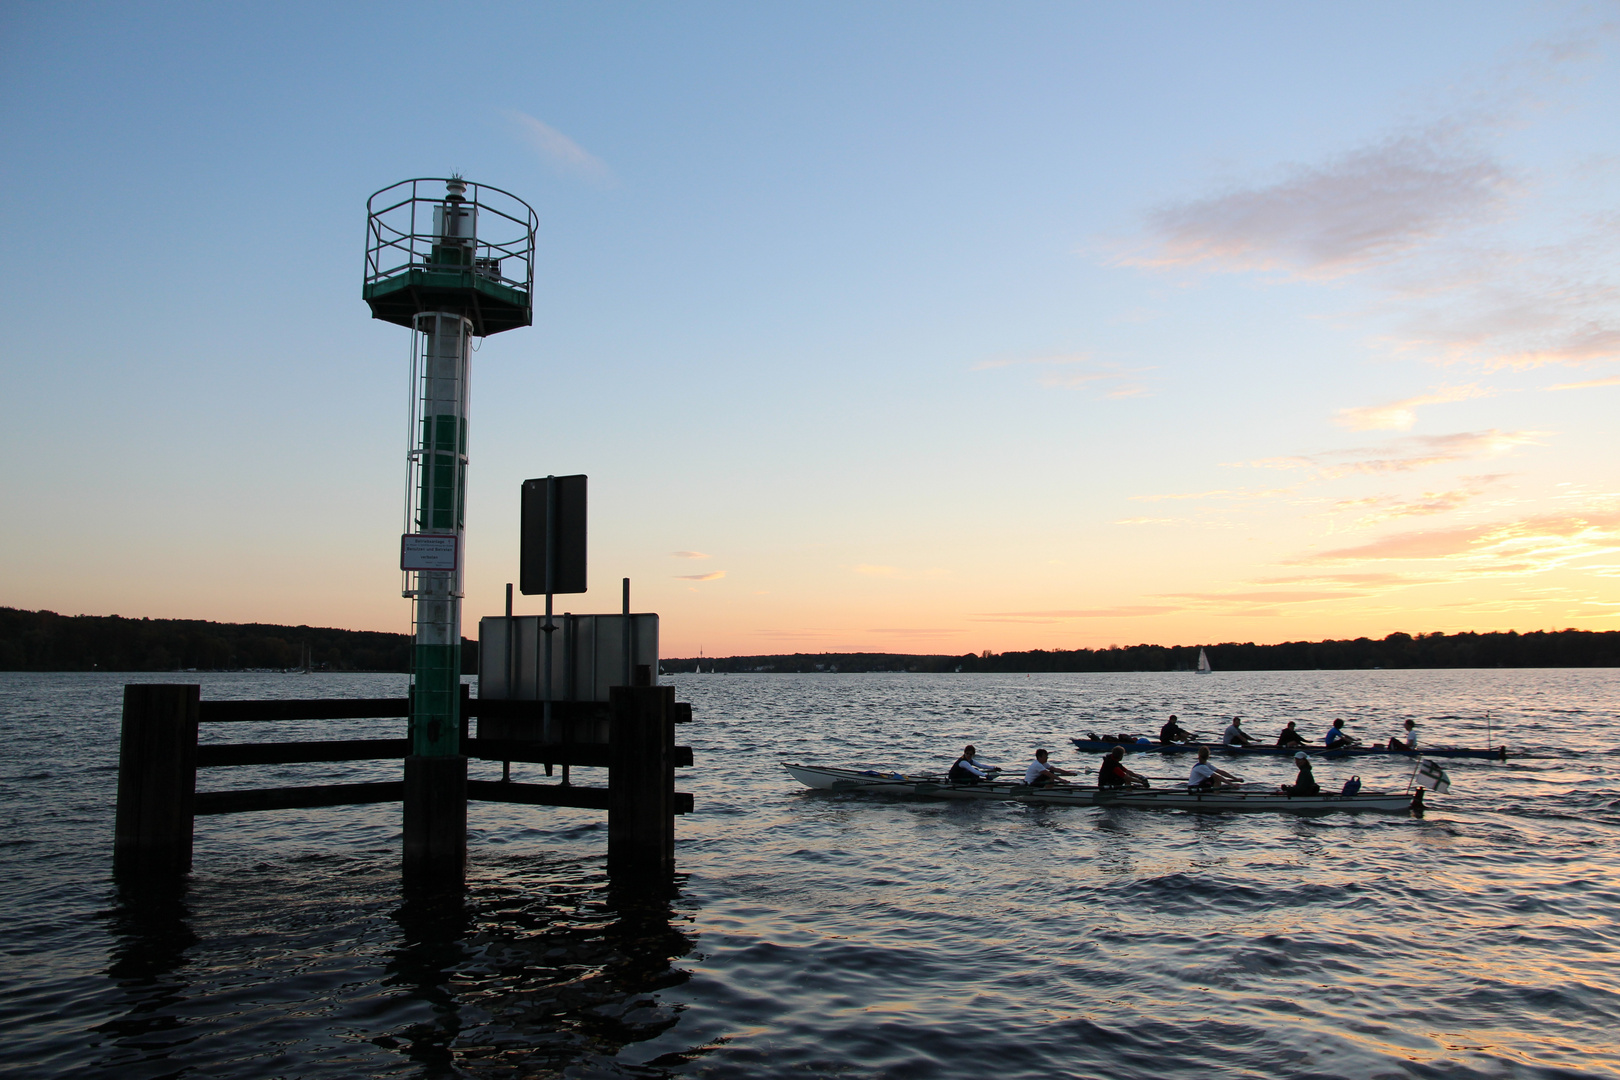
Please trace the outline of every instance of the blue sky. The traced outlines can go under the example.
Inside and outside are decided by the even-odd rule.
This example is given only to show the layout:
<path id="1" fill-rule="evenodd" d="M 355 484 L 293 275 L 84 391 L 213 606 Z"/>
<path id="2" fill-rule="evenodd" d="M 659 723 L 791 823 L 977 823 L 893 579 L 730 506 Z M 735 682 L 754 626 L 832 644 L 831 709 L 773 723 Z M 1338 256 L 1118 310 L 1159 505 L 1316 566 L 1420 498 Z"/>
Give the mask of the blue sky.
<path id="1" fill-rule="evenodd" d="M 550 472 L 592 475 L 592 590 L 572 607 L 613 610 L 621 575 L 664 620 L 664 654 L 876 648 L 919 651 L 1345 636 L 1406 631 L 1617 625 L 1620 526 L 1614 428 L 1620 311 L 1613 257 L 1620 224 L 1615 4 L 1437 3 L 1310 5 L 7 5 L 0 9 L 1 169 L 13 201 L 3 285 L 16 302 L 0 355 L 8 391 L 0 604 L 63 611 L 407 628 L 395 567 L 404 483 L 407 334 L 369 319 L 359 294 L 366 196 L 401 178 L 459 173 L 518 193 L 540 213 L 534 327 L 488 339 L 474 358 L 468 621 L 499 611 L 503 582 L 515 579 L 518 482 Z"/>

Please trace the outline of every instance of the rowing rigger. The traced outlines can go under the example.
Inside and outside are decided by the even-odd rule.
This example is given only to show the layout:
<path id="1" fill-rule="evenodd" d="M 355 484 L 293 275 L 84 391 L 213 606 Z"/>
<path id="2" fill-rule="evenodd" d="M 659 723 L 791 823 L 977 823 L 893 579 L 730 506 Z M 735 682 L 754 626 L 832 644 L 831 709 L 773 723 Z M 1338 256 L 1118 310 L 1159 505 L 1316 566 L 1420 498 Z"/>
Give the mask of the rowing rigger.
<path id="1" fill-rule="evenodd" d="M 1227 746 L 1216 742 L 1167 744 L 1139 739 L 1134 741 L 1118 741 L 1075 738 L 1070 740 L 1079 751 L 1089 753 L 1106 753 L 1118 744 L 1130 752 L 1193 753 L 1202 745 L 1207 745 L 1211 751 L 1245 755 L 1266 755 L 1291 757 L 1299 750 L 1304 749 L 1314 757 L 1335 758 L 1361 756 L 1401 757 L 1415 760 L 1422 757 L 1437 758 L 1470 758 L 1507 761 L 1506 745 L 1493 748 L 1421 748 L 1417 750 L 1395 750 L 1379 746 L 1370 746 L 1336 749 L 1318 746 L 1281 746 L 1252 744 L 1244 747 Z"/>
<path id="2" fill-rule="evenodd" d="M 940 799 L 1016 801 L 1036 805 L 1100 806 L 1201 811 L 1270 811 L 1291 812 L 1370 811 L 1401 812 L 1413 806 L 1412 796 L 1404 793 L 1360 793 L 1352 795 L 1322 794 L 1301 796 L 1283 795 L 1274 789 L 1249 791 L 1230 789 L 1196 793 L 1183 787 L 1162 789 L 1104 789 L 1075 785 L 1033 787 L 1011 781 L 989 781 L 976 784 L 956 784 L 938 777 L 783 763 L 784 768 L 800 782 L 814 789 L 917 796 Z"/>

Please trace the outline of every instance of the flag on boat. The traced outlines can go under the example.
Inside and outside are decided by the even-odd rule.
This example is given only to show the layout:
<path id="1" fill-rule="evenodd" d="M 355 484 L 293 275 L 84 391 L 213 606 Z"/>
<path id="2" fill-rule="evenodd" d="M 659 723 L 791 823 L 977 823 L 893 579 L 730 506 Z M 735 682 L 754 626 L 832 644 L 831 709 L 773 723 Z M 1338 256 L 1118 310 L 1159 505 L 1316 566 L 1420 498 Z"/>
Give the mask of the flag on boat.
<path id="1" fill-rule="evenodd" d="M 1444 770 L 1438 763 L 1428 759 L 1423 759 L 1417 770 L 1417 775 L 1419 786 L 1425 786 L 1437 794 L 1448 793 L 1450 784 L 1449 778 Z"/>

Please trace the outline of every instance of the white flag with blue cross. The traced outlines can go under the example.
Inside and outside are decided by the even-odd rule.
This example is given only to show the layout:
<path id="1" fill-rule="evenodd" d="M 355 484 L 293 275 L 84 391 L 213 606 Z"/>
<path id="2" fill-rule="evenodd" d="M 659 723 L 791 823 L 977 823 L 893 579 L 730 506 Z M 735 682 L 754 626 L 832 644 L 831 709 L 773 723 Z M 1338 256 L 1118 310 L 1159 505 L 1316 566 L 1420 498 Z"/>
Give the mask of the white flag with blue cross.
<path id="1" fill-rule="evenodd" d="M 1450 783 L 1448 776 L 1439 763 L 1428 759 L 1423 759 L 1417 769 L 1416 780 L 1419 786 L 1427 787 L 1437 794 L 1443 794 L 1449 791 Z"/>

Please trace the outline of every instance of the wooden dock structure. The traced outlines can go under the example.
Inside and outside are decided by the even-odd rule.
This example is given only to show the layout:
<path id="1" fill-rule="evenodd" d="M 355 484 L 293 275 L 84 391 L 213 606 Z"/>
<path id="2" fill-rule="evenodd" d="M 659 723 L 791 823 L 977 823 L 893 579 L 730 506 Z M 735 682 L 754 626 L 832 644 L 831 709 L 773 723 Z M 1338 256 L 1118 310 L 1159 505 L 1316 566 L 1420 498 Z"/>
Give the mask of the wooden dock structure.
<path id="1" fill-rule="evenodd" d="M 119 875 L 180 874 L 190 869 L 196 816 L 390 802 L 403 803 L 403 870 L 407 885 L 463 880 L 466 854 L 466 807 L 469 800 L 604 810 L 608 813 L 608 870 L 617 880 L 666 881 L 674 872 L 674 817 L 694 810 L 691 794 L 674 791 L 674 769 L 693 764 L 691 747 L 675 745 L 675 724 L 691 721 L 691 705 L 674 701 L 674 688 L 653 685 L 649 669 L 637 670 L 634 685 L 611 687 L 609 702 L 552 702 L 554 741 L 541 741 L 543 703 L 524 700 L 479 700 L 462 684 L 460 756 L 414 757 L 409 738 L 223 743 L 198 743 L 201 724 L 384 718 L 408 718 L 410 698 L 202 701 L 198 684 L 128 684 L 125 689 L 115 829 L 115 870 Z M 402 778 L 394 781 L 197 792 L 197 770 L 237 766 L 397 759 L 403 762 Z M 564 768 L 560 783 L 529 783 L 467 779 L 468 760 L 534 763 Z M 568 773 L 573 766 L 607 768 L 607 787 L 573 784 Z"/>

